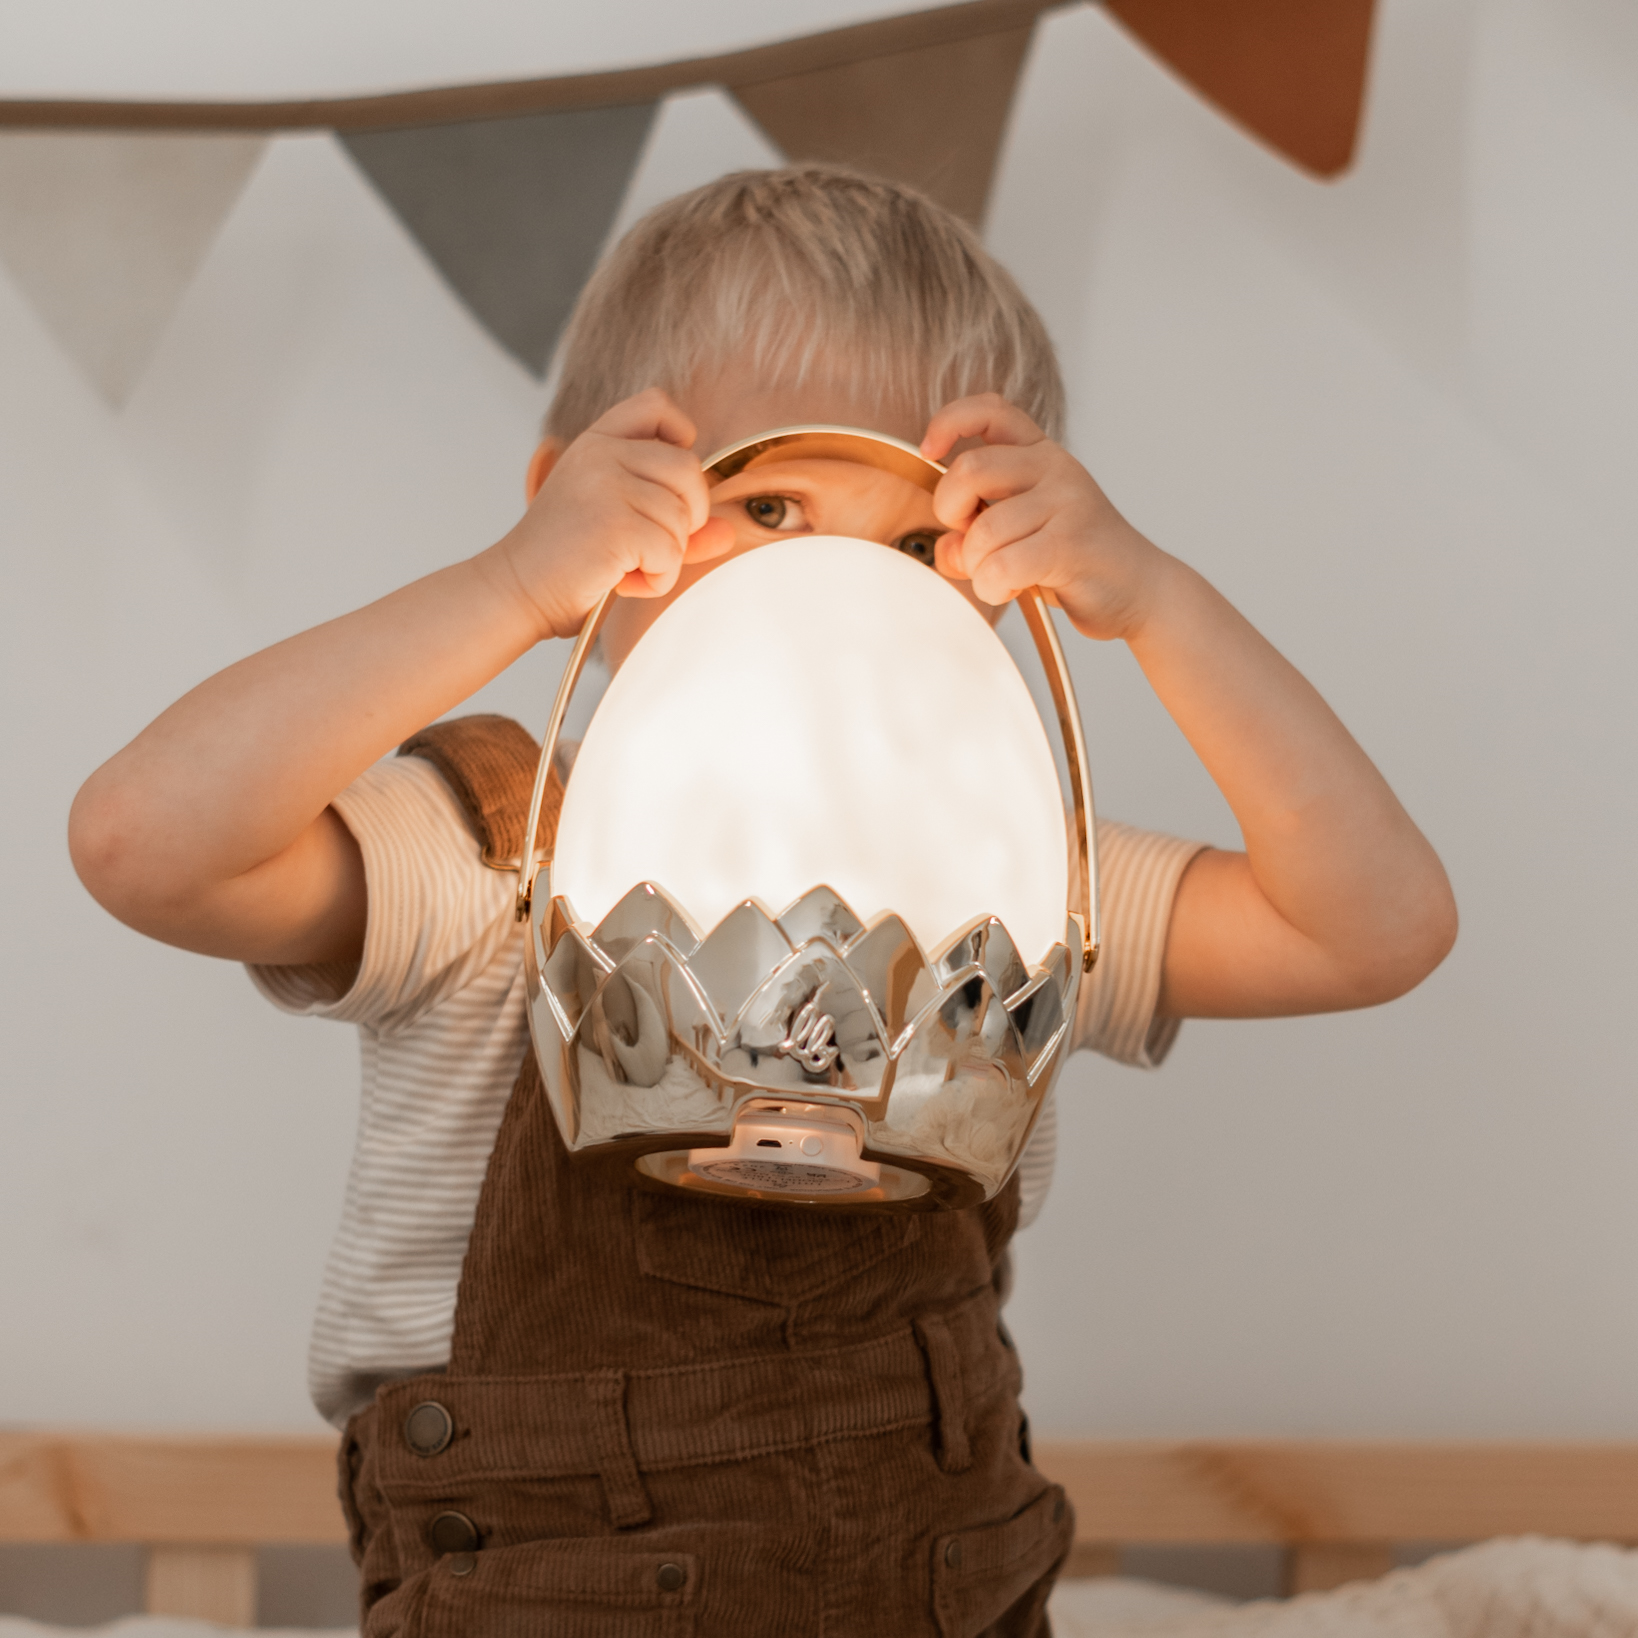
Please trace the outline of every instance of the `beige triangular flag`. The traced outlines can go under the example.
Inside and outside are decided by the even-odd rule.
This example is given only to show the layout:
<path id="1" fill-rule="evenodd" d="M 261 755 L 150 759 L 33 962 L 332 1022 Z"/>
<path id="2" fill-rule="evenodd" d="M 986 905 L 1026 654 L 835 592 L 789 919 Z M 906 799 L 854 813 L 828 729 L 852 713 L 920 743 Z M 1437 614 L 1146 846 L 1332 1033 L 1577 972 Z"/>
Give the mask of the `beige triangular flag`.
<path id="1" fill-rule="evenodd" d="M 0 259 L 59 342 L 92 379 L 107 402 L 118 407 L 131 390 L 229 210 L 241 192 L 266 142 L 263 136 L 31 131 L 0 133 Z"/>
<path id="2" fill-rule="evenodd" d="M 789 159 L 844 163 L 918 187 L 970 222 L 981 221 L 1016 83 L 1031 36 L 1032 21 L 1018 26 L 732 86 L 734 96 Z"/>

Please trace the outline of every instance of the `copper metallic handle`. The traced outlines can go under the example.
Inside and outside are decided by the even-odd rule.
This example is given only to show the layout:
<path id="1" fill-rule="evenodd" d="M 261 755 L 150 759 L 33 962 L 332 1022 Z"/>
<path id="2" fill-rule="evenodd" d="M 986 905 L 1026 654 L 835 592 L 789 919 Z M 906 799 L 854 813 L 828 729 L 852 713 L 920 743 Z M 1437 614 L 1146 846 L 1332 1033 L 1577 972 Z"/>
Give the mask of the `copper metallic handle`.
<path id="1" fill-rule="evenodd" d="M 609 611 L 615 593 L 611 589 L 585 617 L 558 688 L 536 772 L 518 866 L 519 881 L 515 903 L 515 920 L 522 921 L 528 917 L 534 879 L 540 865 L 550 861 L 555 835 L 548 837 L 543 850 L 537 844 L 541 812 L 557 745 L 570 701 Z"/>
<path id="2" fill-rule="evenodd" d="M 1083 943 L 1083 972 L 1091 972 L 1100 950 L 1101 934 L 1095 867 L 1096 843 L 1092 790 L 1083 730 L 1068 665 L 1045 598 L 1039 588 L 1030 588 L 1016 599 L 1041 658 L 1054 703 L 1068 767 L 1075 816 L 1080 874 L 1080 906 L 1076 917 L 1081 923 Z"/>
<path id="3" fill-rule="evenodd" d="M 1091 784 L 1083 732 L 1070 673 L 1044 595 L 1033 587 L 1017 599 L 1045 670 L 1065 750 L 1075 813 L 1080 870 L 1079 907 L 1073 914 L 1081 926 L 1083 971 L 1090 971 L 1097 957 L 1100 936 L 1095 871 L 1096 845 Z M 719 450 L 703 465 L 708 482 L 713 485 L 770 459 L 824 458 L 850 460 L 893 472 L 931 493 L 947 468 L 926 458 L 914 446 L 882 434 L 846 427 L 814 425 L 776 429 Z M 545 793 L 567 709 L 615 594 L 611 590 L 586 617 L 559 685 L 534 782 L 519 868 L 516 915 L 520 922 L 528 917 L 534 880 L 540 866 L 550 862 L 556 834 L 537 847 L 536 843 Z"/>

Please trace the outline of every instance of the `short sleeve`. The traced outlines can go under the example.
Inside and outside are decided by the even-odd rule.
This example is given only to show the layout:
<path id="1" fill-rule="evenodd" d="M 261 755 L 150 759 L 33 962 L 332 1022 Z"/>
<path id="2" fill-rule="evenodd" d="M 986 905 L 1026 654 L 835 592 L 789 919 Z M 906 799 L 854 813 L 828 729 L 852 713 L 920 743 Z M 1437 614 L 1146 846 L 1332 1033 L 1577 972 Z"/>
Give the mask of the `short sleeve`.
<path id="1" fill-rule="evenodd" d="M 1187 866 L 1206 845 L 1111 822 L 1100 822 L 1097 831 L 1102 943 L 1097 963 L 1081 984 L 1072 1049 L 1089 1049 L 1130 1066 L 1157 1067 L 1171 1048 L 1181 1020 L 1156 1017 L 1167 934 L 1178 885 Z"/>
<path id="2" fill-rule="evenodd" d="M 483 866 L 480 847 L 447 783 L 427 760 L 412 756 L 390 758 L 367 770 L 331 804 L 361 847 L 366 877 L 368 907 L 364 949 L 358 967 L 334 964 L 302 966 L 250 965 L 247 970 L 258 989 L 284 1011 L 360 1024 L 385 1032 L 406 1025 L 487 967 L 498 947 L 513 931 L 514 876 Z"/>

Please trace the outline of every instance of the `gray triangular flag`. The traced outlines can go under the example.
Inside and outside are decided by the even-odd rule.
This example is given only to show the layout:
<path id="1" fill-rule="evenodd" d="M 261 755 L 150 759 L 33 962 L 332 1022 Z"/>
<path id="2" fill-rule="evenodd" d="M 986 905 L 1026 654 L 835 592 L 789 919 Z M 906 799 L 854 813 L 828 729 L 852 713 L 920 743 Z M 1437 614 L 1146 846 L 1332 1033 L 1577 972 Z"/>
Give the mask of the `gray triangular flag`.
<path id="1" fill-rule="evenodd" d="M 350 153 L 467 306 L 498 342 L 537 377 L 544 376 L 556 338 L 605 240 L 655 113 L 655 104 L 641 104 L 340 135 Z"/>
<path id="2" fill-rule="evenodd" d="M 110 404 L 120 405 L 139 377 L 153 348 L 265 146 L 263 137 L 75 132 L 0 133 L 0 259 L 66 351 L 81 365 Z"/>

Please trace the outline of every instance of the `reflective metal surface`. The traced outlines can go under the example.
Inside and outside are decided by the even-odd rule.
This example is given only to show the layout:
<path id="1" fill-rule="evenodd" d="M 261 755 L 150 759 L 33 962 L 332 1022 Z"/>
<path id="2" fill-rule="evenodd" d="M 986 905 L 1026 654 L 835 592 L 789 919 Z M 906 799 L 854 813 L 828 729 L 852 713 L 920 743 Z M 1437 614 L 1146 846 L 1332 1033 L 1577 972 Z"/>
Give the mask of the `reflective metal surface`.
<path id="1" fill-rule="evenodd" d="M 972 923 L 929 962 L 896 915 L 884 915 L 867 929 L 830 889 L 808 894 L 776 916 L 747 900 L 699 941 L 683 911 L 654 883 L 638 884 L 596 928 L 585 927 L 565 898 L 548 899 L 548 869 L 532 902 L 529 950 L 531 1022 L 550 1098 L 571 1151 L 622 1143 L 681 1151 L 729 1144 L 745 1111 L 780 1096 L 859 1119 L 863 1159 L 923 1175 L 922 1184 L 897 1182 L 845 1194 L 846 1203 L 863 1206 L 967 1204 L 997 1192 L 1017 1162 L 1067 1041 L 1082 969 L 1062 944 L 1054 947 L 1036 973 L 1026 971 L 1003 924 L 991 917 Z M 818 1185 L 767 1191 L 791 1202 L 845 1197 Z M 659 1181 L 691 1172 L 685 1156 L 641 1168 Z M 845 941 L 810 931 L 816 902 L 829 929 L 857 928 Z"/>
<path id="2" fill-rule="evenodd" d="M 530 1026 L 547 1093 L 570 1151 L 624 1146 L 632 1151 L 639 1173 L 659 1184 L 797 1205 L 844 1204 L 853 1209 L 925 1209 L 972 1204 L 996 1194 L 1013 1170 L 1067 1050 L 1081 976 L 1096 956 L 1098 931 L 1093 812 L 1084 743 L 1068 672 L 1044 598 L 1031 591 L 1019 599 L 1052 690 L 1069 771 L 1078 855 L 1063 943 L 1027 962 L 999 919 L 979 917 L 928 953 L 891 911 L 868 925 L 829 887 L 818 884 L 776 914 L 754 900 L 743 901 L 714 928 L 703 931 L 658 883 L 637 883 L 594 928 L 550 888 L 554 822 L 539 834 L 547 784 L 570 701 L 607 612 L 607 599 L 586 620 L 563 677 L 546 737 L 525 834 L 538 844 L 519 864 L 518 914 L 529 922 L 526 950 Z M 721 451 L 706 467 L 712 483 L 773 458 L 849 459 L 890 470 L 930 491 L 944 470 L 908 445 L 854 428 L 784 428 Z M 791 1110 L 846 1123 L 858 1138 L 856 1186 L 840 1190 L 813 1165 L 811 1189 L 793 1172 L 780 1174 L 779 1187 L 761 1188 L 750 1123 Z"/>
<path id="3" fill-rule="evenodd" d="M 718 451 L 705 464 L 709 481 L 719 482 L 754 467 L 772 462 L 805 459 L 844 460 L 888 471 L 931 493 L 945 468 L 924 458 L 916 447 L 886 435 L 840 426 L 808 425 L 771 430 Z"/>
<path id="4" fill-rule="evenodd" d="M 1007 999 L 1029 982 L 1029 974 L 1004 926 L 994 917 L 978 918 L 948 943 L 935 962 L 935 972 L 946 981 L 957 972 L 968 967 L 978 967 L 983 971 L 995 993 Z"/>

